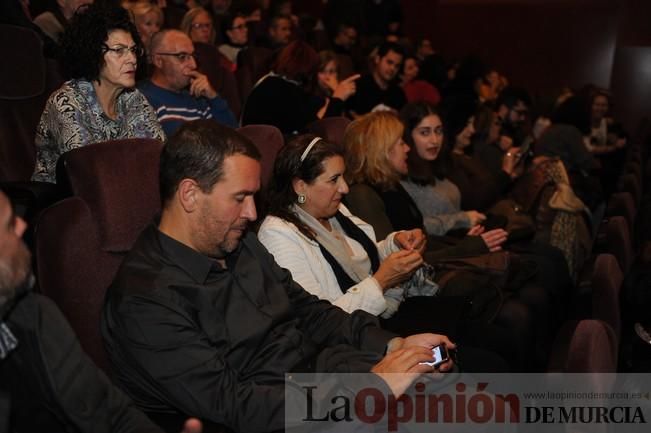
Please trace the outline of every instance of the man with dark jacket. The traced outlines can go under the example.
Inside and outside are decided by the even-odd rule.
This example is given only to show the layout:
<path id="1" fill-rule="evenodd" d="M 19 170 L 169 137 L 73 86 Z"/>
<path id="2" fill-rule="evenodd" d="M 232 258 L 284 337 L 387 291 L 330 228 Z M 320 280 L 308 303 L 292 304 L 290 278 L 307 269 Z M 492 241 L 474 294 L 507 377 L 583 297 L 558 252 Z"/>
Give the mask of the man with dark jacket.
<path id="1" fill-rule="evenodd" d="M 146 432 L 157 433 L 161 432 L 124 394 L 113 385 L 102 371 L 94 365 L 81 348 L 75 334 L 55 304 L 46 297 L 32 293 L 31 256 L 21 238 L 27 223 L 15 215 L 6 196 L 0 191 L 0 432 L 20 431 L 29 432 Z M 202 429 L 196 419 L 187 423 L 185 433 L 197 433 Z"/>

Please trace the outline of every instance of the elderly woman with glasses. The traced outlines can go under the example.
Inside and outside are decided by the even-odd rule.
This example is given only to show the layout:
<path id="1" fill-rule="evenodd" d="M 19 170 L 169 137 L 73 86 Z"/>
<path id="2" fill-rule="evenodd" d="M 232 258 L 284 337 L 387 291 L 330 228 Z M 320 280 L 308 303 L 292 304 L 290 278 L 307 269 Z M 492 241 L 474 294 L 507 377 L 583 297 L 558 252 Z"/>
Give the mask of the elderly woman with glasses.
<path id="1" fill-rule="evenodd" d="M 37 128 L 35 141 L 36 147 L 36 164 L 32 179 L 37 181 L 56 182 L 55 169 L 59 156 L 70 150 L 96 142 L 138 137 L 163 140 L 165 136 L 152 108 L 142 94 L 134 88 L 136 71 L 142 58 L 143 50 L 136 28 L 129 18 L 129 12 L 119 7 L 104 6 L 99 2 L 78 11 L 62 36 L 62 45 L 64 53 L 64 63 L 72 79 L 64 84 L 49 97 Z"/>
<path id="2" fill-rule="evenodd" d="M 212 16 L 202 7 L 194 7 L 186 12 L 180 26 L 180 30 L 189 36 L 193 42 L 196 42 L 208 44 L 215 44 L 216 32 Z"/>

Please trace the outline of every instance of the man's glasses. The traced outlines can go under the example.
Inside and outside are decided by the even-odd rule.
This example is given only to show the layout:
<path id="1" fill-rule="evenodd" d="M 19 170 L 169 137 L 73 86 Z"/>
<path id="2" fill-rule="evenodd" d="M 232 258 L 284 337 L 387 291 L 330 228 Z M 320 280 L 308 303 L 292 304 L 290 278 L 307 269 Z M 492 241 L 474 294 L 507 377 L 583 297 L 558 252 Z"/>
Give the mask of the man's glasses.
<path id="1" fill-rule="evenodd" d="M 159 52 L 155 54 L 157 55 L 174 57 L 177 59 L 181 62 L 185 62 L 190 60 L 191 59 L 195 59 L 196 61 L 196 53 L 192 53 L 183 52 L 173 53 Z"/>
<path id="2" fill-rule="evenodd" d="M 103 46 L 103 50 L 105 53 L 110 52 L 115 53 L 118 58 L 123 58 L 129 53 L 133 54 L 137 57 L 141 57 L 144 53 L 143 47 L 136 45 L 129 47 L 122 45 L 118 45 L 115 47 L 110 47 L 104 44 Z"/>
<path id="3" fill-rule="evenodd" d="M 247 29 L 247 25 L 245 24 L 239 24 L 241 25 L 231 27 L 231 30 L 242 30 Z"/>
<path id="4" fill-rule="evenodd" d="M 212 24 L 210 23 L 194 23 L 191 25 L 192 29 L 198 30 L 201 29 L 210 29 L 212 28 Z"/>

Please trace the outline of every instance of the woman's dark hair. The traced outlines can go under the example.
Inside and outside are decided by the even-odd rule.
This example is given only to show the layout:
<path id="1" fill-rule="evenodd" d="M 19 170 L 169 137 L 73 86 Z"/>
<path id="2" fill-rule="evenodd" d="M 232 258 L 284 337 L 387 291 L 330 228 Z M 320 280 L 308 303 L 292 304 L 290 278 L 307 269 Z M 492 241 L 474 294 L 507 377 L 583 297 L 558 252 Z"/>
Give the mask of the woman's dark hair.
<path id="1" fill-rule="evenodd" d="M 462 96 L 458 97 L 448 98 L 441 107 L 442 111 L 444 127 L 446 135 L 449 139 L 450 147 L 453 147 L 456 137 L 467 125 L 470 118 L 476 114 L 478 107 L 477 101 L 467 96 Z"/>
<path id="2" fill-rule="evenodd" d="M 419 184 L 434 184 L 437 178 L 441 180 L 447 177 L 449 166 L 449 153 L 445 135 L 443 145 L 436 160 L 432 161 L 425 161 L 418 155 L 412 135 L 415 128 L 421 123 L 423 119 L 431 115 L 438 116 L 443 123 L 443 119 L 438 109 L 434 106 L 421 100 L 420 102 L 410 103 L 404 106 L 400 113 L 400 118 L 404 126 L 403 140 L 411 149 L 408 155 L 409 178 L 413 181 Z"/>
<path id="3" fill-rule="evenodd" d="M 341 150 L 334 144 L 326 140 L 322 139 L 315 143 L 302 162 L 301 157 L 310 143 L 316 136 L 311 134 L 307 134 L 296 137 L 280 150 L 275 160 L 272 179 L 265 193 L 266 213 L 275 216 L 292 223 L 308 238 L 314 239 L 314 234 L 300 219 L 291 208 L 293 204 L 297 203 L 297 195 L 293 188 L 293 179 L 299 179 L 310 184 L 324 172 L 323 162 L 334 156 L 343 156 Z"/>
<path id="4" fill-rule="evenodd" d="M 591 105 L 586 95 L 579 95 L 577 96 L 571 96 L 558 106 L 552 115 L 551 119 L 553 124 L 564 124 L 571 125 L 580 130 L 582 134 L 586 135 L 590 133 L 591 129 L 591 112 L 590 107 Z"/>
<path id="5" fill-rule="evenodd" d="M 61 44 L 63 52 L 63 64 L 69 77 L 75 79 L 81 78 L 91 81 L 97 80 L 104 64 L 105 44 L 111 31 L 122 30 L 130 34 L 137 46 L 142 47 L 142 43 L 136 28 L 130 19 L 129 12 L 123 8 L 110 2 L 97 1 L 84 7 L 80 7 L 76 12 L 61 37 Z M 144 58 L 138 58 L 138 68 L 144 66 Z"/>
<path id="6" fill-rule="evenodd" d="M 316 51 L 308 43 L 298 40 L 290 43 L 281 50 L 272 68 L 274 72 L 291 80 L 296 81 L 306 86 L 313 80 L 318 71 L 320 60 Z"/>

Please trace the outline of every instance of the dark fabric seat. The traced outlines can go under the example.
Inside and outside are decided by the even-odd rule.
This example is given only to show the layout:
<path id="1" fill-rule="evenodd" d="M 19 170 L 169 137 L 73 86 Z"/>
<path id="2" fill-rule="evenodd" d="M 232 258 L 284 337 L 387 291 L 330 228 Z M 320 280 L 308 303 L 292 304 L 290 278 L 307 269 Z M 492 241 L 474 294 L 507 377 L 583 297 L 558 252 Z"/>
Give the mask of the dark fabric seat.
<path id="1" fill-rule="evenodd" d="M 592 290 L 592 318 L 600 320 L 608 324 L 612 329 L 619 340 L 621 332 L 621 321 L 620 296 L 623 280 L 623 274 L 615 257 L 609 254 L 600 254 L 595 261 L 593 275 L 591 280 Z"/>
<path id="2" fill-rule="evenodd" d="M 343 152 L 343 140 L 345 129 L 351 121 L 347 118 L 338 116 L 336 117 L 327 117 L 316 121 L 307 126 L 307 130 L 339 146 Z"/>
<path id="3" fill-rule="evenodd" d="M 276 156 L 278 152 L 284 145 L 284 139 L 280 130 L 274 126 L 268 125 L 248 125 L 238 129 L 238 132 L 250 139 L 256 146 L 262 155 L 261 182 L 262 186 L 266 186 L 270 180 L 273 172 L 273 168 Z"/>
<path id="4" fill-rule="evenodd" d="M 35 153 L 34 140 L 36 128 L 47 99 L 52 91 L 61 85 L 62 81 L 56 62 L 43 56 L 42 41 L 36 32 L 27 28 L 8 25 L 0 25 L 0 41 L 20 41 L 20 44 L 6 44 L 3 58 L 4 66 L 0 70 L 0 182 L 17 181 L 29 181 L 33 172 L 35 163 Z"/>
<path id="5" fill-rule="evenodd" d="M 607 323 L 597 320 L 582 320 L 580 321 L 569 321 L 562 326 L 555 341 L 548 368 L 548 372 L 581 373 L 613 373 L 617 371 L 617 354 L 618 350 L 617 339 L 614 332 Z"/>
<path id="6" fill-rule="evenodd" d="M 41 292 L 54 300 L 70 322 L 84 349 L 100 368 L 107 369 L 108 364 L 100 333 L 100 316 L 105 292 L 125 254 L 130 250 L 138 235 L 160 210 L 160 201 L 158 177 L 159 161 L 162 143 L 151 139 L 127 139 L 94 144 L 72 150 L 62 156 L 68 183 L 74 196 L 57 203 L 43 211 L 36 225 L 36 242 L 37 282 Z"/>
<path id="7" fill-rule="evenodd" d="M 36 32 L 28 28 L 8 25 L 0 25 L 0 41 L 20 41 L 20 44 L 5 44 L 3 61 L 5 65 L 0 69 L 0 187 L 7 192 L 19 215 L 30 223 L 36 213 L 59 198 L 59 193 L 55 185 L 29 181 L 34 170 L 36 154 L 34 143 L 36 128 L 47 99 L 52 91 L 60 86 L 62 81 L 57 61 L 43 57 L 42 40 Z M 27 235 L 27 243 L 32 242 Z"/>
<path id="8" fill-rule="evenodd" d="M 611 254 L 616 258 L 622 272 L 626 275 L 630 269 L 634 258 L 634 254 L 628 224 L 624 217 L 620 216 L 616 216 L 608 219 L 603 226 L 603 228 L 598 236 L 598 246 L 596 249 L 599 253 L 603 252 Z"/>
<path id="9" fill-rule="evenodd" d="M 261 47 L 249 47 L 238 54 L 238 66 L 235 74 L 239 91 L 240 99 L 244 105 L 248 96 L 258 80 L 270 71 L 272 56 L 273 58 L 273 51 L 267 48 Z"/>
<path id="10" fill-rule="evenodd" d="M 632 194 L 628 192 L 617 192 L 619 193 L 614 193 L 610 196 L 605 214 L 606 217 L 620 216 L 624 217 L 628 225 L 630 233 L 634 233 L 637 210 Z"/>

